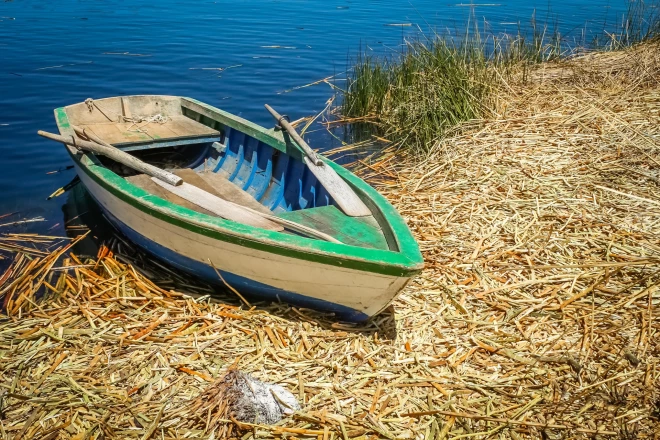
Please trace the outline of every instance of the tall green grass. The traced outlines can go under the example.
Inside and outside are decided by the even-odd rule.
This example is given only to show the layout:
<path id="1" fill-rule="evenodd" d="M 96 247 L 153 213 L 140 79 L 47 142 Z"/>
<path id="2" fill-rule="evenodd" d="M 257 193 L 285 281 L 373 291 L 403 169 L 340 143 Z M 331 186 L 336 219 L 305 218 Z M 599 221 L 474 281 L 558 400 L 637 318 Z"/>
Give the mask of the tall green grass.
<path id="1" fill-rule="evenodd" d="M 616 50 L 631 46 L 638 43 L 651 40 L 658 40 L 660 37 L 660 1 L 629 0 L 626 14 L 621 19 L 617 26 L 617 31 L 612 33 L 603 31 L 601 38 L 596 40 L 593 45 L 602 50 Z"/>
<path id="2" fill-rule="evenodd" d="M 470 45 L 450 46 L 446 40 L 437 39 L 429 44 L 420 41 L 408 43 L 404 54 L 400 57 L 385 59 L 364 56 L 356 63 L 344 102 L 344 114 L 353 117 L 367 116 L 373 118 L 383 135 L 396 141 L 414 144 L 435 138 L 440 133 L 460 122 L 478 117 L 488 106 L 493 72 L 486 68 L 486 61 L 481 50 Z"/>
<path id="3" fill-rule="evenodd" d="M 557 31 L 549 31 L 547 26 L 538 27 L 533 19 L 530 32 L 519 31 L 516 35 L 484 35 L 475 25 L 459 40 L 435 34 L 408 41 L 400 52 L 385 56 L 359 55 L 350 72 L 341 109 L 343 116 L 363 121 L 353 126 L 356 131 L 378 134 L 400 145 L 420 153 L 425 152 L 450 131 L 464 122 L 485 116 L 492 111 L 495 97 L 494 93 L 501 81 L 514 72 L 526 72 L 525 66 L 562 58 L 576 49 L 567 46 Z M 621 23 L 619 31 L 589 45 L 593 48 L 608 51 L 658 37 L 660 33 L 659 9 L 639 0 L 630 4 L 628 13 Z"/>

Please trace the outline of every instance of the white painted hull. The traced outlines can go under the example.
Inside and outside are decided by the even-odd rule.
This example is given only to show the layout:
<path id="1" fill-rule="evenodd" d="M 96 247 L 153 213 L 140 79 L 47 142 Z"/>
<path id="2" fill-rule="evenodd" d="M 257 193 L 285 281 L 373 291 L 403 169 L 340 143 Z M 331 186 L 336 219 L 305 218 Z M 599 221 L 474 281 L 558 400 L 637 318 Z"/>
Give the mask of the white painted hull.
<path id="1" fill-rule="evenodd" d="M 94 181 L 77 167 L 78 175 L 91 194 L 106 212 L 110 213 L 114 220 L 148 240 L 197 263 L 208 266 L 210 260 L 220 270 L 255 282 L 299 295 L 336 304 L 368 316 L 373 316 L 385 308 L 408 281 L 409 277 L 385 275 L 297 259 L 214 239 L 174 225 L 149 215 L 121 200 Z M 242 286 L 233 286 L 240 291 Z"/>

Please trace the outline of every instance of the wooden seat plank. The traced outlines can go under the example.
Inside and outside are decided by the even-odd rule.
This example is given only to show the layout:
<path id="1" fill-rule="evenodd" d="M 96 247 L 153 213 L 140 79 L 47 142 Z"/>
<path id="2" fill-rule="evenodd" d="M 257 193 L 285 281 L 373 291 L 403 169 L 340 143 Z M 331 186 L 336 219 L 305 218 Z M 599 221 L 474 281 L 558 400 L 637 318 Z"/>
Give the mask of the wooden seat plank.
<path id="1" fill-rule="evenodd" d="M 177 116 L 172 118 L 172 120 L 167 123 L 169 128 L 180 136 L 186 137 L 193 136 L 211 136 L 221 134 L 216 130 L 207 126 L 185 116 Z"/>
<path id="2" fill-rule="evenodd" d="M 135 132 L 129 132 L 123 129 L 122 127 L 115 123 L 92 124 L 80 126 L 81 128 L 87 131 L 91 131 L 95 135 L 109 144 L 116 145 L 128 143 L 139 143 L 153 141 L 150 137 L 143 133 Z"/>
<path id="3" fill-rule="evenodd" d="M 127 144 L 150 142 L 162 140 L 203 138 L 220 136 L 220 132 L 193 120 L 182 115 L 170 116 L 167 122 L 161 124 L 156 122 L 134 124 L 130 122 L 107 122 L 82 125 L 83 129 L 90 130 L 100 138 L 106 142 L 116 146 Z"/>

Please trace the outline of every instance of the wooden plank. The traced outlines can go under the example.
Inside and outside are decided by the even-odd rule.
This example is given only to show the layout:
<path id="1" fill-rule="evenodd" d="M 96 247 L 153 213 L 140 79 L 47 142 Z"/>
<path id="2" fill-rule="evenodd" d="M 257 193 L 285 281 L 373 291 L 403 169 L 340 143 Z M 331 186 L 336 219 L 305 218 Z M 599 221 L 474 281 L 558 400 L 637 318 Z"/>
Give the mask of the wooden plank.
<path id="1" fill-rule="evenodd" d="M 213 188 L 215 193 L 220 197 L 224 199 L 255 210 L 265 214 L 272 214 L 272 212 L 266 207 L 260 203 L 249 194 L 236 186 L 225 177 L 217 173 L 211 172 L 203 172 L 198 175 L 209 184 Z M 186 178 L 181 176 L 185 181 Z"/>
<path id="2" fill-rule="evenodd" d="M 189 168 L 184 168 L 182 169 L 172 170 L 173 174 L 174 174 L 180 177 L 186 182 L 197 187 L 218 197 L 225 198 L 213 188 L 214 187 L 201 177 L 200 174 Z"/>
<path id="3" fill-rule="evenodd" d="M 130 137 L 137 133 L 142 133 L 154 140 L 163 139 L 171 139 L 180 137 L 177 133 L 170 129 L 168 121 L 164 123 L 150 122 L 151 123 L 143 122 L 139 123 L 126 122 L 122 123 L 117 123 L 116 126 L 121 130 L 124 137 Z"/>
<path id="4" fill-rule="evenodd" d="M 161 140 L 205 138 L 210 136 L 217 137 L 221 136 L 220 132 L 195 121 L 182 115 L 170 116 L 168 121 L 162 124 L 155 122 L 150 123 L 114 122 L 108 122 L 83 125 L 80 127 L 91 131 L 106 142 L 115 145 L 121 145 L 129 143 L 136 143 L 151 142 Z"/>
<path id="5" fill-rule="evenodd" d="M 119 145 L 129 143 L 152 142 L 153 138 L 144 133 L 138 132 L 129 132 L 120 123 L 103 123 L 99 124 L 80 125 L 80 128 L 86 131 L 90 131 L 98 137 L 108 143 L 115 145 Z"/>
<path id="6" fill-rule="evenodd" d="M 190 137 L 191 136 L 220 136 L 220 132 L 214 129 L 196 121 L 185 116 L 182 115 L 178 116 L 173 116 L 168 123 L 169 128 L 180 136 Z"/>
<path id="7" fill-rule="evenodd" d="M 281 218 L 273 215 L 261 214 L 267 218 L 277 223 L 284 225 L 288 229 L 310 237 L 320 239 L 339 244 L 343 243 L 330 235 L 313 228 L 307 226 L 290 220 Z"/>
<path id="8" fill-rule="evenodd" d="M 227 201 L 185 182 L 179 186 L 174 186 L 153 178 L 152 180 L 157 184 L 178 196 L 209 211 L 210 211 L 223 218 L 252 226 L 275 231 L 284 231 L 283 227 L 265 218 L 258 213 L 250 211 L 234 203 Z"/>
<path id="9" fill-rule="evenodd" d="M 127 98 L 126 97 L 122 97 L 121 99 L 122 111 L 124 117 L 127 118 L 132 118 L 132 115 L 129 107 L 129 103 Z"/>
<path id="10" fill-rule="evenodd" d="M 194 145 L 204 143 L 213 143 L 221 140 L 221 136 L 217 136 L 213 137 L 206 137 L 191 139 L 186 139 L 176 138 L 172 140 L 163 140 L 153 141 L 150 143 L 125 144 L 118 147 L 125 152 L 164 148 L 178 146 Z"/>

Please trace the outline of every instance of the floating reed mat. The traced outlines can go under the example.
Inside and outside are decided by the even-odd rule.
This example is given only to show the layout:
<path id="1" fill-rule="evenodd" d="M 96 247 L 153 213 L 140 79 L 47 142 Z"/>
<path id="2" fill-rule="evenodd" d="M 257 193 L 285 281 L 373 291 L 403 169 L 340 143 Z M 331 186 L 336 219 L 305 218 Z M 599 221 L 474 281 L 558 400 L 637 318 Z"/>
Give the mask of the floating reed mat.
<path id="1" fill-rule="evenodd" d="M 324 316 L 278 304 L 251 306 L 216 302 L 192 293 L 169 269 L 138 268 L 148 257 L 135 257 L 121 239 L 88 260 L 59 245 L 60 258 L 17 252 L 12 272 L 0 276 L 2 301 L 7 301 L 6 314 L 0 318 L 0 437 L 10 439 L 177 439 L 188 438 L 423 439 L 652 438 L 660 425 L 660 186 L 660 87 L 657 51 L 643 59 L 626 58 L 614 68 L 592 69 L 587 63 L 548 66 L 532 84 L 502 86 L 502 106 L 493 120 L 477 121 L 463 133 L 438 143 L 424 160 L 387 149 L 354 165 L 393 202 L 409 223 L 424 251 L 428 267 L 395 301 L 392 308 L 363 326 L 348 327 Z M 238 421 L 223 388 L 237 370 L 294 394 L 301 408 L 275 424 Z"/>

